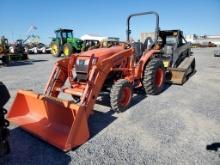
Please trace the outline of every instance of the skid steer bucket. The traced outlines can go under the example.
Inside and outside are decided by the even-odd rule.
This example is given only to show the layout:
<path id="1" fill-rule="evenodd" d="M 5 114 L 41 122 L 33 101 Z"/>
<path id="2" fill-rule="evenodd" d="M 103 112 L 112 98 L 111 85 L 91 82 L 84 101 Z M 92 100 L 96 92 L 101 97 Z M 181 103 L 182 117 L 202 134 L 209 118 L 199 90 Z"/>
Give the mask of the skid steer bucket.
<path id="1" fill-rule="evenodd" d="M 9 121 L 19 126 L 28 132 L 32 133 L 40 138 L 64 151 L 67 151 L 82 144 L 87 141 L 89 137 L 89 133 L 87 119 L 86 111 L 81 107 L 71 102 L 72 101 L 63 100 L 38 94 L 31 91 L 20 90 L 17 94 L 13 104 L 8 114 Z"/>
<path id="2" fill-rule="evenodd" d="M 195 72 L 195 58 L 191 56 L 186 58 L 185 58 L 177 68 L 167 68 L 168 71 L 170 71 L 170 74 L 168 75 L 167 82 L 180 85 L 184 84 L 187 79 L 188 79 L 191 74 Z"/>
<path id="3" fill-rule="evenodd" d="M 169 79 L 166 81 L 169 83 L 181 85 L 186 81 L 186 70 L 184 69 L 172 68 L 167 69 L 170 71 Z"/>

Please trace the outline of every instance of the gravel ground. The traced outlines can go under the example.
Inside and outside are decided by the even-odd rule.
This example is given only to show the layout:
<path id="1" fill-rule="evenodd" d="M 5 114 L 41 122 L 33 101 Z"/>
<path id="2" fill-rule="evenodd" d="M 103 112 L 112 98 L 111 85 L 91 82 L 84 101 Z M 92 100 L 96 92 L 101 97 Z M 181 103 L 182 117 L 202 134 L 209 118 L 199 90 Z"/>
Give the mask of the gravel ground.
<path id="1" fill-rule="evenodd" d="M 149 96 L 145 97 L 141 95 L 134 96 L 132 106 L 126 112 L 119 114 L 111 113 L 106 96 L 94 106 L 95 114 L 89 119 L 91 135 L 90 140 L 81 146 L 67 153 L 62 152 L 48 144 L 12 125 L 10 127 L 11 134 L 10 138 L 11 150 L 11 154 L 1 159 L 0 163 L 7 164 L 151 164 L 170 164 L 196 164 L 207 165 L 211 164 L 216 165 L 220 165 L 220 149 L 217 151 L 207 150 L 207 146 L 213 144 L 220 148 L 220 58 L 212 56 L 214 49 L 207 48 L 193 50 L 196 60 L 197 73 L 190 78 L 183 86 L 178 86 L 174 85 L 170 86 L 161 94 L 157 96 Z M 15 63 L 15 66 L 7 67 L 0 67 L 0 79 L 7 85 L 12 96 L 5 108 L 9 108 L 15 96 L 17 89 L 21 88 L 28 89 L 32 89 L 42 93 L 54 63 L 57 59 L 47 55 L 31 55 L 32 63 Z"/>

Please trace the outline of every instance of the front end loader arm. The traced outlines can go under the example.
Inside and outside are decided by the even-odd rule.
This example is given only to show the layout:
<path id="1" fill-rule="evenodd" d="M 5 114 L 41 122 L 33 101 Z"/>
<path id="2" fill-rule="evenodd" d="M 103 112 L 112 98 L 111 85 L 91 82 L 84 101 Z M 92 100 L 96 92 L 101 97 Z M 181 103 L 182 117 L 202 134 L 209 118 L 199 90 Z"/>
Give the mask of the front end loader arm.
<path id="1" fill-rule="evenodd" d="M 55 66 L 47 85 L 45 89 L 45 94 L 41 94 L 27 90 L 19 90 L 8 114 L 8 119 L 13 123 L 51 144 L 64 151 L 68 151 L 75 147 L 79 146 L 86 142 L 89 138 L 88 118 L 92 111 L 97 97 L 108 75 L 112 70 L 113 67 L 118 64 L 120 60 L 126 60 L 131 52 L 129 49 L 118 52 L 107 58 L 97 62 L 91 66 L 88 79 L 81 97 L 81 101 L 78 105 L 71 100 L 65 100 L 57 97 L 60 91 L 56 88 L 62 88 L 68 76 L 68 68 L 71 63 L 69 60 L 73 58 L 78 58 L 78 56 L 73 56 L 69 58 L 58 61 Z"/>
<path id="2" fill-rule="evenodd" d="M 70 59 L 69 58 L 65 58 L 67 59 L 64 59 L 57 61 L 54 67 L 50 77 L 44 91 L 44 94 L 48 96 L 57 97 L 59 95 L 60 91 L 55 89 L 61 88 L 65 83 L 68 76 L 68 64 Z M 70 57 L 73 58 L 75 57 Z"/>

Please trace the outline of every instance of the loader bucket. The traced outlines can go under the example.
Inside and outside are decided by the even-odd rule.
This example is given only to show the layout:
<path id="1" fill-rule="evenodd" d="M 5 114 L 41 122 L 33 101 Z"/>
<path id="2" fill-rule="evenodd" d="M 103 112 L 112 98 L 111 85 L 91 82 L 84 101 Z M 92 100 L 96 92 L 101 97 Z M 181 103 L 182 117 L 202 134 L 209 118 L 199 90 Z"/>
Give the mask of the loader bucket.
<path id="1" fill-rule="evenodd" d="M 84 109 L 70 101 L 49 97 L 39 94 L 35 93 L 32 91 L 19 90 L 17 93 L 16 97 L 8 114 L 8 118 L 10 122 L 17 125 L 23 129 L 35 135 L 45 141 L 51 144 L 64 151 L 67 151 L 82 144 L 87 141 L 89 137 L 89 133 L 87 120 L 87 116 Z"/>

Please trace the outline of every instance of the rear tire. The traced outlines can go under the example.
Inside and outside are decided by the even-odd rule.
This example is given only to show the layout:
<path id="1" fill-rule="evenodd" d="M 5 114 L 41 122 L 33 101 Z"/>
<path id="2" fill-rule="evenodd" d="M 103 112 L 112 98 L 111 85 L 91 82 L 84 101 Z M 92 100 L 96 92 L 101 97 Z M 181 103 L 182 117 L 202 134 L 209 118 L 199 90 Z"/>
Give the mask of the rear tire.
<path id="1" fill-rule="evenodd" d="M 71 44 L 69 43 L 65 43 L 67 44 L 64 44 L 63 48 L 63 52 L 66 57 L 69 57 L 73 52 L 73 48 Z"/>
<path id="2" fill-rule="evenodd" d="M 54 43 L 51 44 L 51 54 L 55 57 L 60 57 L 61 55 L 61 49 L 59 45 L 59 44 L 54 42 Z"/>
<path id="3" fill-rule="evenodd" d="M 24 53 L 23 55 L 22 53 L 21 59 L 24 60 L 28 60 L 28 54 Z"/>
<path id="4" fill-rule="evenodd" d="M 132 88 L 130 82 L 124 79 L 119 79 L 121 80 L 116 81 L 112 87 L 111 89 L 110 96 L 110 102 L 112 110 L 116 112 L 122 112 L 126 110 L 129 106 L 132 99 L 132 95 L 133 93 Z"/>
<path id="5" fill-rule="evenodd" d="M 4 66 L 9 66 L 10 64 L 10 59 L 9 55 L 4 55 L 2 58 L 2 62 Z"/>
<path id="6" fill-rule="evenodd" d="M 143 81 L 142 81 L 144 89 L 147 94 L 155 95 L 160 93 L 163 89 L 165 78 L 165 71 L 164 66 L 162 60 L 155 58 L 148 63 L 144 71 Z"/>

